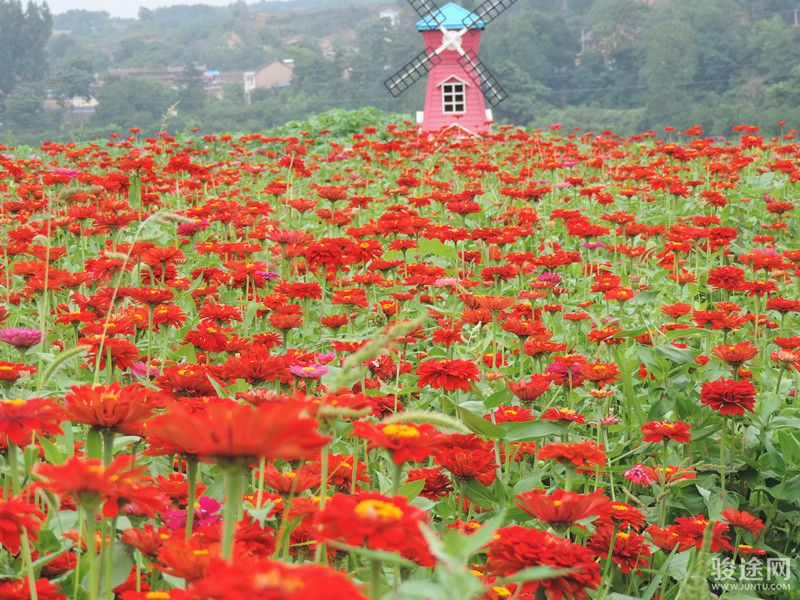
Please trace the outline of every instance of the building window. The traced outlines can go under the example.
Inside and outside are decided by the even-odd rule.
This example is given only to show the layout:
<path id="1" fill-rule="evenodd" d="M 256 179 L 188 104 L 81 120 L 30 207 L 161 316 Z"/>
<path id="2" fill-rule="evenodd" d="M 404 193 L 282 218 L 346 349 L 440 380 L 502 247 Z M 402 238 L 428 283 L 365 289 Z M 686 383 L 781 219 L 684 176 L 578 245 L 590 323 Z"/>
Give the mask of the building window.
<path id="1" fill-rule="evenodd" d="M 451 82 L 442 84 L 443 113 L 447 114 L 460 113 L 465 113 L 465 84 L 460 82 Z"/>

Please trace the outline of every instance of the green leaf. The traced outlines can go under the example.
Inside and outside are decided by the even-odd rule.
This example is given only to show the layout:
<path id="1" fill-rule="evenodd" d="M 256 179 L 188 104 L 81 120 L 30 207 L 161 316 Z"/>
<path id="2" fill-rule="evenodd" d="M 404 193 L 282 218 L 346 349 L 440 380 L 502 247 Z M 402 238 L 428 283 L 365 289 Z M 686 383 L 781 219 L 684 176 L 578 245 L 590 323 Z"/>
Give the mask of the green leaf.
<path id="1" fill-rule="evenodd" d="M 228 398 L 229 394 L 228 393 L 217 380 L 210 375 L 207 375 L 207 378 L 216 392 L 220 398 Z"/>
<path id="2" fill-rule="evenodd" d="M 687 364 L 693 362 L 695 357 L 691 350 L 679 348 L 669 345 L 655 347 L 655 351 L 659 354 L 678 364 Z"/>
<path id="3" fill-rule="evenodd" d="M 45 459 L 49 464 L 59 465 L 63 463 L 65 459 L 65 455 L 53 442 L 42 436 L 37 436 L 43 451 Z"/>
<path id="4" fill-rule="evenodd" d="M 375 560 L 387 563 L 400 565 L 409 568 L 415 568 L 416 564 L 396 553 L 357 546 L 351 546 L 351 545 L 335 541 L 327 541 L 327 545 L 371 560 Z"/>
<path id="5" fill-rule="evenodd" d="M 438 257 L 450 259 L 454 261 L 458 261 L 458 255 L 455 248 L 447 245 L 437 239 L 421 239 L 418 244 L 417 254 L 427 253 Z"/>
<path id="6" fill-rule="evenodd" d="M 409 481 L 400 486 L 397 493 L 405 497 L 409 500 L 412 500 L 418 496 L 424 487 L 425 483 L 424 478 L 419 480 L 415 480 Z"/>
<path id="7" fill-rule="evenodd" d="M 463 407 L 457 406 L 457 413 L 459 417 L 470 430 L 480 435 L 493 439 L 501 439 L 505 434 L 505 430 L 501 427 Z"/>
<path id="8" fill-rule="evenodd" d="M 568 427 L 549 421 L 529 421 L 531 422 L 508 423 L 504 423 L 499 426 L 506 430 L 503 440 L 507 442 L 524 442 L 533 440 L 550 435 L 559 434 L 563 434 Z"/>
<path id="9" fill-rule="evenodd" d="M 574 572 L 576 569 L 556 569 L 543 565 L 531 567 L 518 572 L 511 576 L 505 578 L 505 580 L 512 582 L 520 583 L 543 580 L 561 576 Z"/>
<path id="10" fill-rule="evenodd" d="M 470 480 L 462 488 L 465 496 L 472 502 L 483 508 L 492 508 L 497 502 L 497 500 L 490 489 L 476 481 Z"/>

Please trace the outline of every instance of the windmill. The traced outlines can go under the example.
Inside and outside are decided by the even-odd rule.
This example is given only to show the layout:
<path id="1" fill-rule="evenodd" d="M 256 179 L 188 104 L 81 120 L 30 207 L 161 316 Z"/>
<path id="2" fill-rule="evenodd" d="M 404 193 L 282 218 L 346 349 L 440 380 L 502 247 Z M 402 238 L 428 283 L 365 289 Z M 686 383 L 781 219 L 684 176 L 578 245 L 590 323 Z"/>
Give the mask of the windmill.
<path id="1" fill-rule="evenodd" d="M 428 77 L 424 110 L 417 113 L 417 120 L 423 131 L 429 132 L 455 126 L 474 134 L 486 132 L 492 119 L 491 109 L 486 109 L 486 103 L 495 106 L 508 96 L 478 56 L 481 33 L 489 23 L 518 0 L 486 0 L 473 12 L 451 2 L 438 8 L 429 0 L 407 0 L 422 19 L 416 23 L 416 29 L 422 33 L 425 49 L 384 83 L 391 94 L 397 97 L 427 73 Z"/>

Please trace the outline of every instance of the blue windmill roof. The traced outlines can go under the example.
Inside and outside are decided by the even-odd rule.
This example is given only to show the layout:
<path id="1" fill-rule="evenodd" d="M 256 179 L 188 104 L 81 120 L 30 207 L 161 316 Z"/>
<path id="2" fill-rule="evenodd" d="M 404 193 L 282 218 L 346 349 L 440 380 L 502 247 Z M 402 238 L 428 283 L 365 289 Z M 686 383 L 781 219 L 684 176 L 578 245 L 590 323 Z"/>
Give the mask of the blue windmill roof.
<path id="1" fill-rule="evenodd" d="M 477 18 L 477 15 L 466 9 L 453 3 L 448 3 L 434 11 L 431 15 L 424 18 L 416 23 L 416 27 L 418 31 L 426 31 L 439 29 L 441 27 L 450 30 L 459 30 L 464 28 L 466 24 L 470 24 L 470 29 L 485 29 L 485 22 Z"/>

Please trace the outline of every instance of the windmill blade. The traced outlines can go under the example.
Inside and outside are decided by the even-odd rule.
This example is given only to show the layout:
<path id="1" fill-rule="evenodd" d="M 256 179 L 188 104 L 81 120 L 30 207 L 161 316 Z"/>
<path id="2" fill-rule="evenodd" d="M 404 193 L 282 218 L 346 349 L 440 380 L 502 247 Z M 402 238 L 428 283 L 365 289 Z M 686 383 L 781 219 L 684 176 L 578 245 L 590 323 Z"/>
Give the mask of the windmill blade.
<path id="1" fill-rule="evenodd" d="M 511 7 L 518 0 L 487 0 L 471 13 L 463 22 L 466 27 L 474 27 L 478 22 L 482 21 L 484 26 L 496 18 L 507 9 Z"/>
<path id="2" fill-rule="evenodd" d="M 415 57 L 400 69 L 390 78 L 383 82 L 385 86 L 393 96 L 397 97 L 427 73 L 431 66 L 442 60 L 436 55 L 428 55 L 426 51 L 423 51 Z"/>
<path id="3" fill-rule="evenodd" d="M 480 59 L 474 54 L 465 53 L 459 58 L 459 62 L 470 75 L 475 83 L 478 85 L 487 101 L 491 106 L 495 106 L 502 102 L 508 95 L 500 85 L 496 78 Z"/>
<path id="4" fill-rule="evenodd" d="M 426 23 L 430 24 L 432 26 L 437 26 L 441 25 L 441 21 L 437 15 L 438 9 L 432 0 L 408 0 L 409 3 L 418 15 L 424 19 Z"/>

